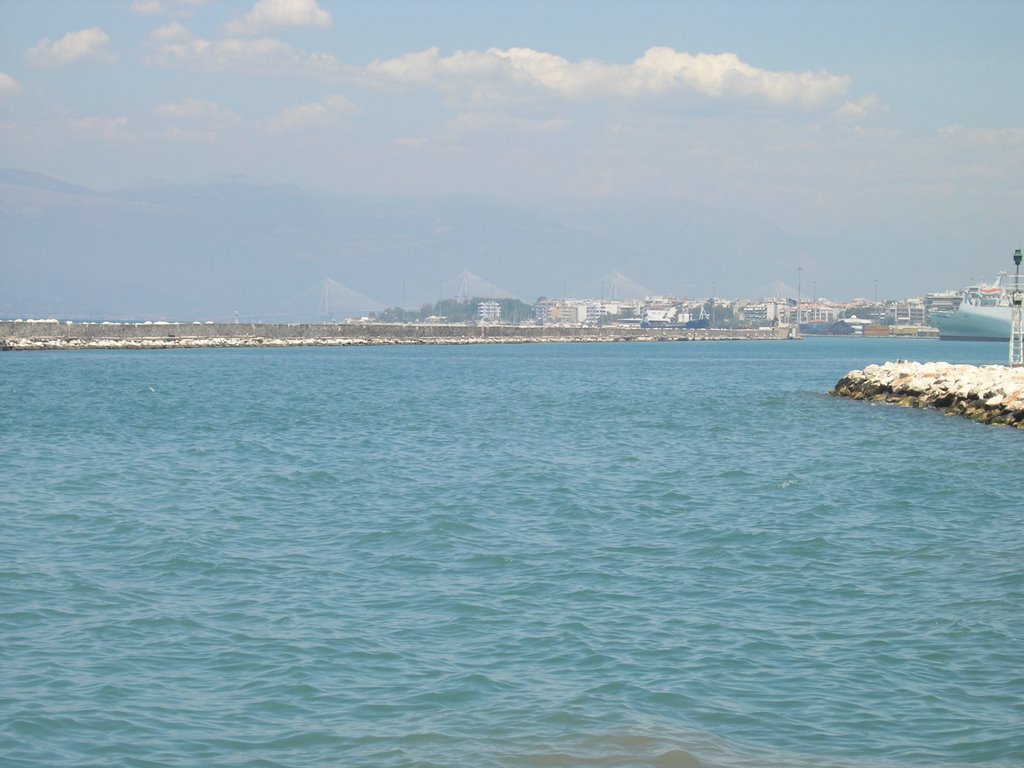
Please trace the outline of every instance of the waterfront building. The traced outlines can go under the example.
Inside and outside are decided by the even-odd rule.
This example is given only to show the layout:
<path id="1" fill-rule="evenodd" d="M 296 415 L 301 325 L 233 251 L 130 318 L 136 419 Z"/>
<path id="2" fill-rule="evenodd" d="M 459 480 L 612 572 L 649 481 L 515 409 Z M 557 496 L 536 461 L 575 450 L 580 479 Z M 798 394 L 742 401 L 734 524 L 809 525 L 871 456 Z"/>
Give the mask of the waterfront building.
<path id="1" fill-rule="evenodd" d="M 921 297 L 876 302 L 861 298 L 844 303 L 820 298 L 801 300 L 789 297 L 766 297 L 760 301 L 713 299 L 688 299 L 669 296 L 653 296 L 643 300 L 610 300 L 565 298 L 557 300 L 541 299 L 532 307 L 536 323 L 571 326 L 627 325 L 664 326 L 683 324 L 699 318 L 706 318 L 716 327 L 764 327 L 787 323 L 819 327 L 827 329 L 846 317 L 860 318 L 850 326 L 860 331 L 865 319 L 880 327 L 917 328 L 928 327 L 930 312 L 959 304 L 960 295 L 956 293 L 939 293 Z"/>
<path id="2" fill-rule="evenodd" d="M 643 302 L 636 300 L 616 300 L 614 301 L 607 301 L 602 303 L 605 322 L 610 322 L 621 323 L 625 320 L 630 320 L 634 322 L 638 322 L 643 310 Z"/>
<path id="3" fill-rule="evenodd" d="M 841 312 L 840 308 L 824 300 L 812 302 L 802 302 L 800 309 L 800 323 L 821 323 L 830 324 L 837 321 Z"/>
<path id="4" fill-rule="evenodd" d="M 743 318 L 752 325 L 766 325 L 776 321 L 779 317 L 779 303 L 772 301 L 768 302 L 754 303 L 749 303 L 742 307 Z"/>
<path id="5" fill-rule="evenodd" d="M 643 310 L 642 317 L 644 324 L 661 325 L 673 323 L 677 322 L 678 313 L 678 309 L 675 305 L 666 303 L 647 303 Z"/>
<path id="6" fill-rule="evenodd" d="M 501 306 L 499 302 L 491 300 L 480 302 L 478 308 L 478 320 L 482 323 L 498 323 L 501 319 Z"/>
<path id="7" fill-rule="evenodd" d="M 918 327 L 927 325 L 927 313 L 924 301 L 919 298 L 912 298 L 892 302 L 889 308 L 888 316 L 889 324 L 895 326 L 905 326 Z"/>
<path id="8" fill-rule="evenodd" d="M 545 300 L 537 303 L 534 314 L 536 321 L 541 324 L 572 325 L 582 325 L 586 320 L 588 303 L 582 300 L 568 299 L 560 300 Z"/>

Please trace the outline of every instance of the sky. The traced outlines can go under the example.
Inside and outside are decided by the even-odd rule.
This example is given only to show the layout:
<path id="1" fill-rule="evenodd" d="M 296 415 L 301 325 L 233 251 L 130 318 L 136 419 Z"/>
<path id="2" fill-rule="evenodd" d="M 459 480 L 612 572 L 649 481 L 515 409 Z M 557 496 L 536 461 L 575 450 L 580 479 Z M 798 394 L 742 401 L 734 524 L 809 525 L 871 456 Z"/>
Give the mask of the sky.
<path id="1" fill-rule="evenodd" d="M 147 184 L 219 183 L 294 184 L 321 194 L 422 197 L 454 195 L 521 205 L 697 205 L 754 217 L 818 245 L 794 250 L 788 282 L 799 267 L 833 290 L 869 295 L 879 267 L 830 286 L 828 243 L 856 242 L 867 260 L 906 264 L 905 273 L 931 275 L 921 289 L 958 288 L 971 277 L 991 276 L 1024 240 L 1024 4 L 1015 0 L 818 2 L 633 0 L 0 0 L 0 168 L 17 168 L 104 190 Z"/>

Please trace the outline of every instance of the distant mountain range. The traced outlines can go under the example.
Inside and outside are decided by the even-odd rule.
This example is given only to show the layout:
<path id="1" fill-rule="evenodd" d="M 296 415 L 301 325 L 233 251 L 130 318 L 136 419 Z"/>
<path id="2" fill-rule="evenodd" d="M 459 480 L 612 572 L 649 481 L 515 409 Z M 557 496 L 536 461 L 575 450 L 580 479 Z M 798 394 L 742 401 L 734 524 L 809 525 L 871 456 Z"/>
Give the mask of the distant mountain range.
<path id="1" fill-rule="evenodd" d="M 289 186 L 229 184 L 139 186 L 106 193 L 22 170 L 0 170 L 0 248 L 0 316 L 90 319 L 231 319 L 236 311 L 243 320 L 324 320 L 323 285 L 333 286 L 326 303 L 332 316 L 354 315 L 385 306 L 415 306 L 460 294 L 459 274 L 471 272 L 479 285 L 493 285 L 530 303 L 540 296 L 582 296 L 610 274 L 620 274 L 622 285 L 643 285 L 656 292 L 684 296 L 737 295 L 780 278 L 793 285 L 798 255 L 808 244 L 755 217 L 708 207 L 664 203 L 629 206 L 593 203 L 529 208 L 488 200 L 454 197 L 423 199 L 328 196 Z"/>

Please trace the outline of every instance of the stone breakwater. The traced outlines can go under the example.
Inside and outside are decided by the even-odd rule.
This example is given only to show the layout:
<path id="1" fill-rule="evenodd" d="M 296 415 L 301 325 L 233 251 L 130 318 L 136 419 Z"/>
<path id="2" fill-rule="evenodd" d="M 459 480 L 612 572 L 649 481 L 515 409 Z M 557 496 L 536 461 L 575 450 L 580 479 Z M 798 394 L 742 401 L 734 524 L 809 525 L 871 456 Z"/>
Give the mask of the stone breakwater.
<path id="1" fill-rule="evenodd" d="M 164 323 L 64 323 L 55 321 L 0 321 L 0 350 L 115 349 L 152 349 L 230 347 L 341 346 L 381 345 L 649 341 L 689 341 L 787 338 L 787 328 L 759 330 L 599 328 L 540 326 L 476 326 L 458 325 L 351 323 L 328 324 Z"/>
<path id="2" fill-rule="evenodd" d="M 862 371 L 851 371 L 840 379 L 830 394 L 859 400 L 878 401 L 919 408 L 934 408 L 950 414 L 963 416 L 986 424 L 1003 425 L 1024 429 L 1024 369 L 995 365 L 988 366 L 958 365 L 939 362 L 927 363 L 898 361 L 868 366 Z"/>

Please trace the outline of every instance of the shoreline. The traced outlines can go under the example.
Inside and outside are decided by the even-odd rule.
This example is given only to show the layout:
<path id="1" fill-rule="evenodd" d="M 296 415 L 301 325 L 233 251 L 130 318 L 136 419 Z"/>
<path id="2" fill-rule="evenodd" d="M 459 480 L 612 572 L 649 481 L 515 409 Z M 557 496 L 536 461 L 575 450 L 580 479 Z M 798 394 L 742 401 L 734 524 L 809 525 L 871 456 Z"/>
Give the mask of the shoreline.
<path id="1" fill-rule="evenodd" d="M 79 323 L 51 321 L 0 321 L 0 351 L 108 349 L 144 349 L 333 346 L 436 345 L 617 342 L 759 340 L 788 340 L 788 327 L 752 330 L 536 326 L 393 324 L 371 323 L 319 324 L 165 323 Z"/>
<path id="2" fill-rule="evenodd" d="M 1024 369 L 998 365 L 979 366 L 950 364 L 942 362 L 924 363 L 896 361 L 849 372 L 839 380 L 830 395 L 872 402 L 883 402 L 905 407 L 930 408 L 951 415 L 961 416 L 984 424 L 1024 429 Z"/>

